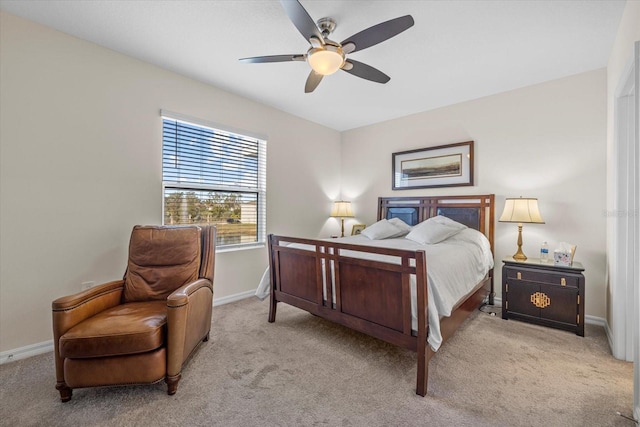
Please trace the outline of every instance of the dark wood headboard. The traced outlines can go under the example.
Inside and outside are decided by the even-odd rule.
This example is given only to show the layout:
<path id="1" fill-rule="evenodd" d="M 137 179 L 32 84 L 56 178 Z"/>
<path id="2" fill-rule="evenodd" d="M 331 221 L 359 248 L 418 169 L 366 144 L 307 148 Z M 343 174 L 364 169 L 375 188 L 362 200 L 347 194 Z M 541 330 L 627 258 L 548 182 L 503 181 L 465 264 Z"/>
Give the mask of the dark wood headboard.
<path id="1" fill-rule="evenodd" d="M 378 220 L 384 219 L 399 218 L 410 225 L 415 225 L 429 218 L 439 215 L 445 216 L 483 233 L 488 238 L 493 254 L 494 248 L 494 210 L 495 194 L 480 195 L 405 197 L 379 197 L 378 202 Z"/>

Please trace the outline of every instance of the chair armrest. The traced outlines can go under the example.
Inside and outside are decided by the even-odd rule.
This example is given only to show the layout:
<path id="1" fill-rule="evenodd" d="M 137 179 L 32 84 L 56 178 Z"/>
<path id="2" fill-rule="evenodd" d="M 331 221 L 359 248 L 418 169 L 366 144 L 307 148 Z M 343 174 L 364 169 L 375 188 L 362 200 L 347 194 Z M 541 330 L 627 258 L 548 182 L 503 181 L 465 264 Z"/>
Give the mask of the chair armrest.
<path id="1" fill-rule="evenodd" d="M 54 355 L 56 366 L 56 374 L 58 382 L 64 381 L 63 365 L 63 360 L 59 355 L 59 338 L 71 328 L 86 319 L 104 310 L 120 304 L 124 287 L 124 280 L 118 280 L 96 286 L 81 292 L 71 295 L 62 297 L 57 299 L 52 302 L 52 308 L 54 344 Z"/>
<path id="2" fill-rule="evenodd" d="M 211 295 L 213 294 L 213 286 L 210 280 L 206 279 L 199 279 L 191 283 L 184 285 L 176 290 L 171 294 L 167 298 L 167 304 L 168 308 L 179 308 L 179 307 L 189 303 L 189 298 L 202 288 L 209 288 Z"/>
<path id="3" fill-rule="evenodd" d="M 72 327 L 84 320 L 104 310 L 115 306 L 121 303 L 121 299 L 124 286 L 124 280 L 118 280 L 96 286 L 78 293 L 56 299 L 52 303 L 54 335 L 58 326 L 60 331 L 62 331 L 61 335 Z"/>
<path id="4" fill-rule="evenodd" d="M 207 337 L 211 326 L 211 322 L 213 295 L 213 284 L 207 279 L 199 279 L 191 283 L 183 286 L 172 293 L 167 299 L 167 377 L 179 377 L 182 365 L 200 341 Z"/>

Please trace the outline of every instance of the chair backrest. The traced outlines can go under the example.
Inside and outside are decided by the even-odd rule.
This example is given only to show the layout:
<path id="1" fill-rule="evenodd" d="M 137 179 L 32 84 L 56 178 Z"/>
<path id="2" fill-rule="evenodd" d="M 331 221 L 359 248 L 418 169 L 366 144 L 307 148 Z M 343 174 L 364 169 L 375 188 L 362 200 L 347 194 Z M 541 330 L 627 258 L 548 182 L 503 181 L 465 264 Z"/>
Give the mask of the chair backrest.
<path id="1" fill-rule="evenodd" d="M 203 242 L 202 229 L 197 226 L 135 226 L 132 231 L 129 248 L 129 256 L 124 287 L 123 302 L 147 301 L 165 299 L 176 289 L 201 277 L 201 257 L 203 249 Z M 204 272 L 212 271 L 213 267 L 205 266 Z"/>

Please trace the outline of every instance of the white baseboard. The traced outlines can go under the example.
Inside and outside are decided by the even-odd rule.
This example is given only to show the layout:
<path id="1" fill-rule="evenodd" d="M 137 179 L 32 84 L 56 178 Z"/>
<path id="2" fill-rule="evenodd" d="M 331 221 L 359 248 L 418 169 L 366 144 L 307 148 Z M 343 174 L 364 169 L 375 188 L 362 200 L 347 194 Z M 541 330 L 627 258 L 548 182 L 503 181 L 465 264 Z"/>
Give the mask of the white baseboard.
<path id="1" fill-rule="evenodd" d="M 6 351 L 0 353 L 0 365 L 10 362 L 27 358 L 52 351 L 53 351 L 53 340 L 43 342 L 29 345 L 15 349 Z"/>
<path id="2" fill-rule="evenodd" d="M 589 315 L 585 315 L 585 323 L 588 324 L 592 324 L 597 325 L 603 327 L 607 332 L 608 328 L 608 324 L 606 320 L 602 318 L 594 316 Z"/>
<path id="3" fill-rule="evenodd" d="M 52 351 L 54 350 L 53 340 L 43 342 L 5 351 L 0 353 L 0 365 L 14 361 L 27 358 Z M 237 294 L 214 299 L 213 307 L 218 306 L 241 300 L 255 295 L 255 290 L 244 292 Z"/>
<path id="4" fill-rule="evenodd" d="M 214 297 L 213 307 L 214 307 L 245 299 L 255 295 L 256 289 L 244 292 L 228 296 L 219 298 Z"/>

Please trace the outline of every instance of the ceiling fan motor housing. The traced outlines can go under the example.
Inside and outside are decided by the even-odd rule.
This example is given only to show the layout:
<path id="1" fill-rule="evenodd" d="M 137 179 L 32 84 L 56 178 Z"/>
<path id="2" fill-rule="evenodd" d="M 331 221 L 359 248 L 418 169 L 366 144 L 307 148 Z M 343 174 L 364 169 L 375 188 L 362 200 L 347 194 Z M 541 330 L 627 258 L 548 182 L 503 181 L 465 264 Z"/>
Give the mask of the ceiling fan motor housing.
<path id="1" fill-rule="evenodd" d="M 320 18 L 317 22 L 318 27 L 321 31 L 323 37 L 325 38 L 329 36 L 335 29 L 337 24 L 336 21 L 331 18 L 327 17 L 323 17 L 325 18 Z"/>

